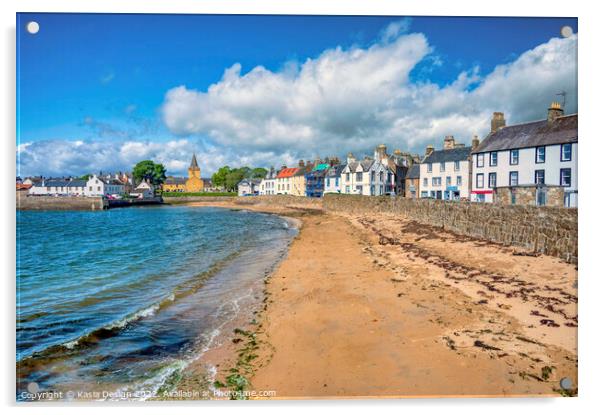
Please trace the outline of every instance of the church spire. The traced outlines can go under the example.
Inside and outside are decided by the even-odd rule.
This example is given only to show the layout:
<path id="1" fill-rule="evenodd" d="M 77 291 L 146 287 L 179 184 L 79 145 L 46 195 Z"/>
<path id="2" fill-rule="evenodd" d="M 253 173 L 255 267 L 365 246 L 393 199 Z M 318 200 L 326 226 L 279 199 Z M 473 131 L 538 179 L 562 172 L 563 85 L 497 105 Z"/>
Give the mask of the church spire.
<path id="1" fill-rule="evenodd" d="M 193 155 L 189 169 L 197 169 L 199 168 L 198 165 L 195 152 Z"/>

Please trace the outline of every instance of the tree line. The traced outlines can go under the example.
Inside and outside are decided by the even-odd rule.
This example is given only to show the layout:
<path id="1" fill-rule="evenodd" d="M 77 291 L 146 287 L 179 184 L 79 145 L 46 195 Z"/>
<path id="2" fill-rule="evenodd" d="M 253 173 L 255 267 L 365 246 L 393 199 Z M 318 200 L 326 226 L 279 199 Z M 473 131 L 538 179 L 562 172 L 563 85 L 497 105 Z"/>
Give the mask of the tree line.
<path id="1" fill-rule="evenodd" d="M 251 168 L 249 167 L 231 168 L 227 165 L 220 168 L 213 174 L 211 178 L 214 186 L 222 187 L 228 191 L 235 191 L 239 182 L 244 179 L 260 179 L 265 177 L 267 173 L 267 169 L 260 167 Z M 166 178 L 166 170 L 162 163 L 156 163 L 151 160 L 145 160 L 136 164 L 132 170 L 132 175 L 136 183 L 140 183 L 143 179 L 151 183 L 156 187 L 158 187 L 163 184 Z"/>

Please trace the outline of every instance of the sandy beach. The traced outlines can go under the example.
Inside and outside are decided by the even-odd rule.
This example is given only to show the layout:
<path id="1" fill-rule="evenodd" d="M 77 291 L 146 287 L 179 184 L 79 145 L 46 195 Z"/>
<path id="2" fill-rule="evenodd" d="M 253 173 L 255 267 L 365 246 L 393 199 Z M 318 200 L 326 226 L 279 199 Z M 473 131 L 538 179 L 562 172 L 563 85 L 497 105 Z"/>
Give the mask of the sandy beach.
<path id="1" fill-rule="evenodd" d="M 272 391 L 271 399 L 301 398 L 477 396 L 555 396 L 575 394 L 577 385 L 577 267 L 550 256 L 534 256 L 522 250 L 449 233 L 396 216 L 335 214 L 304 206 L 243 205 L 232 202 L 195 203 L 195 205 L 248 209 L 278 214 L 300 220 L 300 230 L 286 258 L 266 281 L 264 307 L 256 313 L 254 322 L 240 321 L 219 344 L 187 369 L 177 388 L 185 390 L 197 387 L 211 370 L 220 387 L 235 370 L 250 381 L 244 389 L 254 391 Z M 559 381 L 565 377 L 571 379 L 574 390 L 560 392 Z"/>

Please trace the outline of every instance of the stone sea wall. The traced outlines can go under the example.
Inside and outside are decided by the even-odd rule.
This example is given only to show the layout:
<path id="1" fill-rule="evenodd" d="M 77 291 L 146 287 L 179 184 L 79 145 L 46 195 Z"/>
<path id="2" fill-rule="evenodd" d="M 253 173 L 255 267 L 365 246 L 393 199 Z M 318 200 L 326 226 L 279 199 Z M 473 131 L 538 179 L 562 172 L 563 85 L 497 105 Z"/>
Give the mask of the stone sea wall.
<path id="1" fill-rule="evenodd" d="M 442 228 L 460 234 L 499 243 L 521 247 L 537 252 L 558 257 L 575 264 L 578 257 L 578 209 L 477 203 L 465 202 L 449 202 L 437 200 L 382 197 L 368 197 L 348 195 L 326 195 L 323 200 L 323 208 L 328 211 L 360 214 L 379 213 L 400 215 L 418 222 Z"/>
<path id="2" fill-rule="evenodd" d="M 16 208 L 22 210 L 102 210 L 104 206 L 102 198 L 98 197 L 62 197 L 40 196 L 28 196 L 22 192 L 17 192 L 16 197 Z"/>

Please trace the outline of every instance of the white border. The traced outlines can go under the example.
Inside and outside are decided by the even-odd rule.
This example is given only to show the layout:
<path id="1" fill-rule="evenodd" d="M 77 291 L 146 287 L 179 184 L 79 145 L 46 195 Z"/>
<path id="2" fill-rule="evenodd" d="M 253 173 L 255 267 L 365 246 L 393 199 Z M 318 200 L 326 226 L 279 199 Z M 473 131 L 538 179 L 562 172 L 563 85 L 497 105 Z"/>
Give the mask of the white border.
<path id="1" fill-rule="evenodd" d="M 543 1 L 507 0 L 500 2 L 490 2 L 463 0 L 396 1 L 390 0 L 201 0 L 91 0 L 76 2 L 69 0 L 5 0 L 0 3 L 3 34 L 1 68 L 3 98 L 1 102 L 2 148 L 3 159 L 2 204 L 3 235 L 1 249 L 3 269 L 4 295 L 2 326 L 3 330 L 2 353 L 2 402 L 9 412 L 74 414 L 83 412 L 87 414 L 107 413 L 107 405 L 92 407 L 81 405 L 65 407 L 14 404 L 14 359 L 15 285 L 14 281 L 15 239 L 13 178 L 15 170 L 15 12 L 73 12 L 281 14 L 398 15 L 501 16 L 575 16 L 579 18 L 579 51 L 580 173 L 580 204 L 579 325 L 579 399 L 435 399 L 360 401 L 191 403 L 128 404 L 120 407 L 110 405 L 110 412 L 116 414 L 143 411 L 146 415 L 171 413 L 197 413 L 201 411 L 272 412 L 304 413 L 318 409 L 341 409 L 354 413 L 364 412 L 372 406 L 377 410 L 391 412 L 507 414 L 513 412 L 575 413 L 594 408 L 602 374 L 600 363 L 600 310 L 596 308 L 600 301 L 602 276 L 595 258 L 601 256 L 599 201 L 595 180 L 601 180 L 596 174 L 602 154 L 602 117 L 601 113 L 602 101 L 600 53 L 601 25 L 593 2 L 547 0 Z"/>

